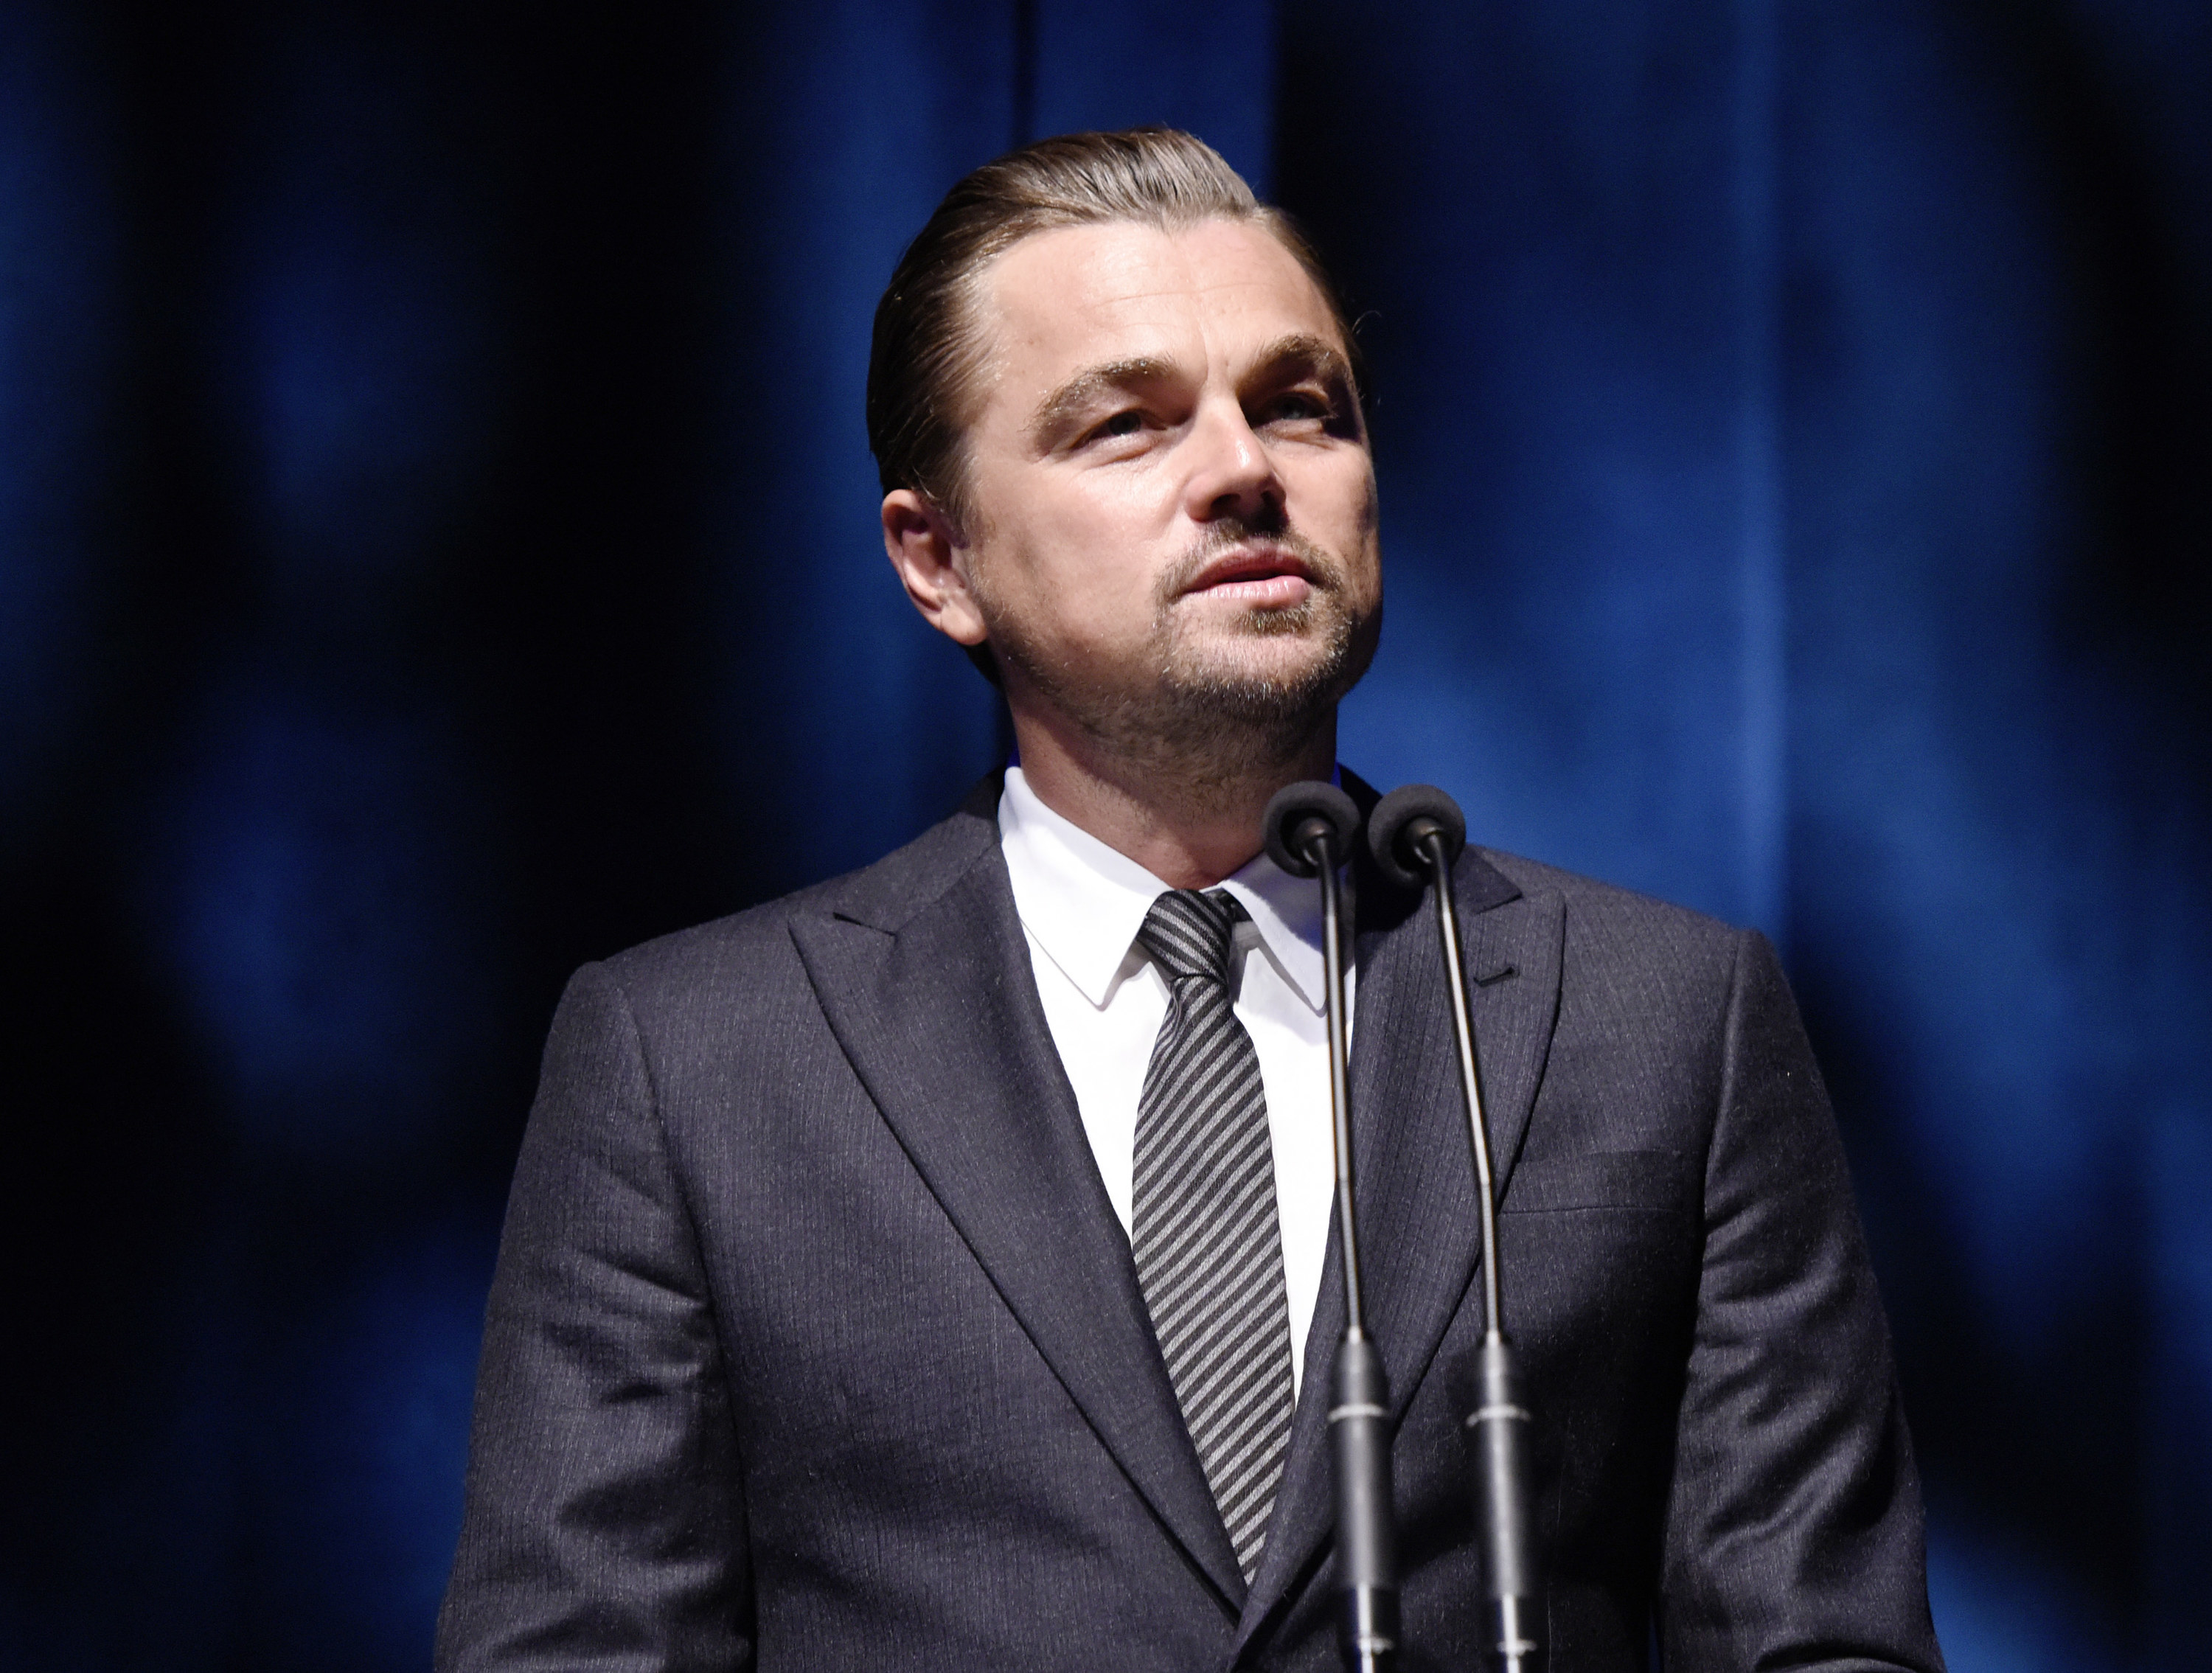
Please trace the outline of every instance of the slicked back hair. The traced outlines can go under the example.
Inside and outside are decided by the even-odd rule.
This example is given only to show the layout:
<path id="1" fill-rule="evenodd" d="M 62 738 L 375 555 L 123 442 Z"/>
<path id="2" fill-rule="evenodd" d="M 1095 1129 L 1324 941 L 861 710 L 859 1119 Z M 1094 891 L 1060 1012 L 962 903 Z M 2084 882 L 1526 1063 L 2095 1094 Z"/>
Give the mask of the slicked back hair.
<path id="1" fill-rule="evenodd" d="M 965 432 L 976 416 L 978 387 L 989 350 L 975 320 L 982 276 L 994 259 L 1030 234 L 1066 226 L 1129 222 L 1173 231 L 1212 219 L 1252 223 L 1272 234 L 1311 277 L 1334 319 L 1352 362 L 1355 386 L 1364 386 L 1363 368 L 1338 294 L 1308 241 L 1281 211 L 1260 203 L 1245 181 L 1209 145 L 1184 131 L 1152 125 L 1119 132 L 1085 132 L 1039 140 L 986 164 L 956 184 L 905 252 L 876 311 L 866 392 L 866 424 L 884 492 L 908 488 L 930 501 L 964 537 L 975 519 L 966 482 Z"/>

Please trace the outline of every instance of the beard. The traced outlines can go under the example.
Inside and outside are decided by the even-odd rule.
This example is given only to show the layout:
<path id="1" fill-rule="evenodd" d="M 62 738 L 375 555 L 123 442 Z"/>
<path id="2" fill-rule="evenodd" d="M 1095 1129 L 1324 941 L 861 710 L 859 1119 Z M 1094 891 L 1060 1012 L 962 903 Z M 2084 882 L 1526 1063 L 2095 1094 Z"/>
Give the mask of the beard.
<path id="1" fill-rule="evenodd" d="M 1154 589 L 1152 620 L 1141 652 L 1116 668 L 1078 667 L 1041 651 L 983 585 L 976 589 L 992 650 L 1111 757 L 1146 781 L 1152 793 L 1201 809 L 1231 805 L 1257 781 L 1275 779 L 1285 766 L 1297 762 L 1370 664 L 1379 636 L 1382 607 L 1355 596 L 1346 563 L 1291 527 L 1279 511 L 1254 518 L 1218 520 L 1163 573 Z M 1246 606 L 1224 625 L 1215 611 L 1203 625 L 1187 595 L 1192 584 L 1224 551 L 1261 542 L 1291 553 L 1305 569 L 1310 591 L 1295 606 Z M 1303 641 L 1304 655 L 1267 654 L 1267 642 Z"/>

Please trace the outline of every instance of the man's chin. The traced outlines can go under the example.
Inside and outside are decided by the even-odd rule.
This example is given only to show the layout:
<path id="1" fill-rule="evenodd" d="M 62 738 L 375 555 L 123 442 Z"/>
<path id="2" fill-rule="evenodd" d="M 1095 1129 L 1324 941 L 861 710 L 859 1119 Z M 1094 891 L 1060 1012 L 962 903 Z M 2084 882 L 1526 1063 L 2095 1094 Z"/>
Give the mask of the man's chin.
<path id="1" fill-rule="evenodd" d="M 1363 674 L 1372 654 L 1375 636 L 1367 624 L 1352 623 L 1335 611 L 1318 611 L 1309 606 L 1292 611 L 1246 611 L 1233 622 L 1213 629 L 1191 623 L 1176 638 L 1165 660 L 1166 668 L 1176 684 L 1221 692 L 1240 691 L 1258 698 L 1271 691 L 1286 697 L 1319 695 L 1324 702 L 1340 697 Z"/>
<path id="2" fill-rule="evenodd" d="M 1240 697 L 1263 703 L 1270 697 L 1291 699 L 1329 685 L 1336 659 L 1323 654 L 1312 654 L 1296 656 L 1232 656 L 1177 658 L 1167 669 L 1168 684 L 1179 690 L 1229 697 Z"/>
<path id="3" fill-rule="evenodd" d="M 1297 749 L 1365 672 L 1379 636 L 1380 610 L 1355 620 L 1338 610 L 1301 607 L 1294 611 L 1239 611 L 1235 617 L 1210 619 L 1196 612 L 1163 617 L 1146 650 L 1122 660 L 1107 678 L 1085 678 L 1083 666 L 1038 654 L 1003 622 L 994 626 L 992 643 L 1009 675 L 1010 697 L 1018 684 L 1095 738 L 1134 759 L 1172 757 L 1205 764 L 1205 771 L 1218 777 Z M 1105 673 L 1093 660 L 1090 672 Z"/>
<path id="4" fill-rule="evenodd" d="M 1212 715 L 1223 722 L 1292 723 L 1336 703 L 1364 672 L 1368 658 L 1341 640 L 1316 641 L 1286 637 L 1217 646 L 1186 645 L 1166 665 L 1167 684 L 1185 705 Z"/>

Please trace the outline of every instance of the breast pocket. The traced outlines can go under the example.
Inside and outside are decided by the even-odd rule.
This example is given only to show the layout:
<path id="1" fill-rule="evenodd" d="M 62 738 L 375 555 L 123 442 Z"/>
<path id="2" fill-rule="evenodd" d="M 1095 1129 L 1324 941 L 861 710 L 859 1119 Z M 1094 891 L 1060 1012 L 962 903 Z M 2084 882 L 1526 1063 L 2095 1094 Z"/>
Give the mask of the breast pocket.
<path id="1" fill-rule="evenodd" d="M 1568 1214 L 1578 1211 L 1624 1210 L 1696 1216 L 1700 1209 L 1702 1167 L 1698 1158 L 1673 1151 L 1638 1150 L 1543 1157 L 1524 1157 L 1514 1171 L 1500 1208 L 1504 1214 Z"/>
<path id="2" fill-rule="evenodd" d="M 1660 1441 L 1650 1427 L 1670 1408 L 1665 1390 L 1679 1386 L 1694 1319 L 1704 1242 L 1701 1159 L 1692 1155 L 1657 1149 L 1546 1155 L 1524 1153 L 1510 1180 L 1499 1214 L 1500 1263 L 1508 1329 L 1517 1338 L 1527 1385 L 1538 1392 L 1540 1431 L 1563 1441 L 1569 1436 L 1638 1436 L 1635 1443 L 1585 1467 L 1613 1473 L 1611 1492 L 1643 1494 Z"/>

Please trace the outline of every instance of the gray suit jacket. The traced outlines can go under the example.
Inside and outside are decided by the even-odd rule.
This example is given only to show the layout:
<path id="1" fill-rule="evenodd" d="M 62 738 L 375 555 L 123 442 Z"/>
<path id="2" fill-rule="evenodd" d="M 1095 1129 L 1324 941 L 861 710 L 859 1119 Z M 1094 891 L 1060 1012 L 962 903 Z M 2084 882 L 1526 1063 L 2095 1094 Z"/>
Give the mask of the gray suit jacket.
<path id="1" fill-rule="evenodd" d="M 559 1008 L 516 1176 L 486 1327 L 462 1538 L 438 1637 L 441 1670 L 1166 1670 L 1334 1667 L 1331 1510 L 1321 1399 L 1341 1318 L 1334 1250 L 1314 1323 L 1285 1481 L 1260 1573 L 1248 1591 L 1206 1488 L 1037 997 L 997 842 L 991 782 L 957 815 L 869 869 L 582 970 Z M 1654 1622 L 1670 1669 L 1941 1667 L 1926 1609 L 1918 1491 L 1881 1312 L 1831 1115 L 1782 975 L 1760 937 L 1526 861 L 1469 850 L 1456 873 L 1502 1183 L 1505 1304 L 1540 1421 L 1540 1524 L 1548 1545 L 1552 1666 L 1560 1673 L 1644 1667 Z M 1369 1312 L 1391 1379 L 1408 1668 L 1475 1668 L 1476 1566 L 1458 1427 L 1480 1314 L 1474 1196 L 1431 919 L 1370 873 L 1360 879 L 1359 1023 L 1352 1068 Z"/>

